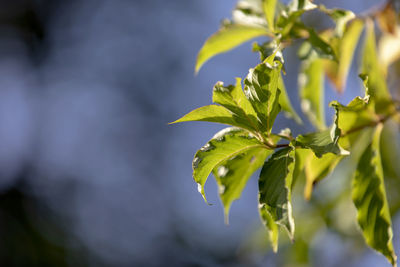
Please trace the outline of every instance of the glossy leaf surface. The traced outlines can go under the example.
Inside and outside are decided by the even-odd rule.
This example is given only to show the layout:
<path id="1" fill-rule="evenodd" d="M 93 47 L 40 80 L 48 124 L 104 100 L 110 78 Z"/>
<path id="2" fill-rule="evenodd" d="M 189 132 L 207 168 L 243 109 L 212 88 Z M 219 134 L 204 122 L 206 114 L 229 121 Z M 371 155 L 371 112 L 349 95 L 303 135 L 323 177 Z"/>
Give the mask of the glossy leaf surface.
<path id="1" fill-rule="evenodd" d="M 257 114 L 258 120 L 262 123 L 262 132 L 270 132 L 276 117 L 280 110 L 279 100 L 280 92 L 278 85 L 281 67 L 279 62 L 275 62 L 274 67 L 268 63 L 262 63 L 251 69 L 244 82 L 245 87 L 244 90 L 246 96 L 250 101 Z"/>
<path id="2" fill-rule="evenodd" d="M 246 131 L 238 128 L 230 127 L 231 128 L 226 128 L 217 133 L 214 137 L 195 154 L 193 161 L 193 175 L 194 179 L 198 184 L 199 191 L 205 199 L 204 185 L 209 175 L 215 167 L 236 156 L 244 153 L 252 149 L 261 148 L 266 148 L 264 144 L 260 143 L 258 139 L 253 136 Z"/>

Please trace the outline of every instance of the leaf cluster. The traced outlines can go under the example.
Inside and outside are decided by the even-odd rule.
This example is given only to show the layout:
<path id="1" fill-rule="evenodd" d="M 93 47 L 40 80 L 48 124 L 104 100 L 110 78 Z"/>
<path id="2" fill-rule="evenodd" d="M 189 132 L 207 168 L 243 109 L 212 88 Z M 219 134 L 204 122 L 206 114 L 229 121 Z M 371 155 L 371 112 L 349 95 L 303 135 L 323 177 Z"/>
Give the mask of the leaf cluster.
<path id="1" fill-rule="evenodd" d="M 218 81 L 213 88 L 212 100 L 214 104 L 198 108 L 173 122 L 205 121 L 225 124 L 231 126 L 220 131 L 195 154 L 193 162 L 193 177 L 203 198 L 207 201 L 203 188 L 211 172 L 217 182 L 227 222 L 231 204 L 239 198 L 247 182 L 254 172 L 261 168 L 258 180 L 259 190 L 259 214 L 268 231 L 273 250 L 277 252 L 280 229 L 284 229 L 293 241 L 295 236 L 295 222 L 293 214 L 292 193 L 296 184 L 304 185 L 304 197 L 309 200 L 316 184 L 330 174 L 346 158 L 354 167 L 352 174 L 351 196 L 356 209 L 359 228 L 368 245 L 385 256 L 394 267 L 397 261 L 392 242 L 391 212 L 384 178 L 388 176 L 400 179 L 400 172 L 390 167 L 399 163 L 385 164 L 383 159 L 387 157 L 387 134 L 397 134 L 390 130 L 400 123 L 399 102 L 394 99 L 387 84 L 388 68 L 400 59 L 400 41 L 399 18 L 392 1 L 373 13 L 359 16 L 348 10 L 330 9 L 307 0 L 294 0 L 286 5 L 277 0 L 240 0 L 234 10 L 232 19 L 224 21 L 222 28 L 208 39 L 199 52 L 195 69 L 197 73 L 203 64 L 215 55 L 226 52 L 251 39 L 263 36 L 267 39 L 263 44 L 253 43 L 253 51 L 260 53 L 260 63 L 250 70 L 244 79 L 236 78 L 236 84 L 227 86 Z M 302 111 L 315 128 L 314 132 L 303 134 L 293 137 L 289 128 L 278 132 L 274 127 L 275 119 L 281 111 L 299 123 L 303 122 L 290 103 L 283 79 L 285 61 L 282 52 L 295 41 L 302 43 L 297 54 L 302 62 L 298 78 L 298 85 Z M 365 95 L 354 98 L 347 106 L 333 100 L 330 105 L 336 111 L 332 125 L 326 126 L 324 105 L 325 77 L 329 79 L 339 93 L 343 92 L 358 42 L 362 44 L 360 72 Z M 329 17 L 336 26 L 319 32 L 303 23 L 303 14 L 315 10 Z M 376 45 L 375 22 L 380 26 L 379 50 Z"/>

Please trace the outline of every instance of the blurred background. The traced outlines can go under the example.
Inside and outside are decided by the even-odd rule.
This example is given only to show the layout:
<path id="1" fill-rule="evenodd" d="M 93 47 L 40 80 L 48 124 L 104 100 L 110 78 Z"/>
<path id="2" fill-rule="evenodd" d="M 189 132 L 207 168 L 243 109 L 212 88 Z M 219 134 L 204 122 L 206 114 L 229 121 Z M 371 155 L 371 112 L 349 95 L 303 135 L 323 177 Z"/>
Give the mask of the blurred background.
<path id="1" fill-rule="evenodd" d="M 325 228 L 329 223 L 321 222 L 321 230 L 308 240 L 300 238 L 293 246 L 284 240 L 277 256 L 271 252 L 257 212 L 257 180 L 252 178 L 240 199 L 232 206 L 229 226 L 224 224 L 223 210 L 218 198 L 216 183 L 210 178 L 205 189 L 212 206 L 205 205 L 191 176 L 191 163 L 194 153 L 223 126 L 206 123 L 167 124 L 193 109 L 211 102 L 212 86 L 219 80 L 229 84 L 234 82 L 234 77 L 245 77 L 248 69 L 258 63 L 258 55 L 250 52 L 251 44 L 246 44 L 229 53 L 210 60 L 196 77 L 194 71 L 196 54 L 207 37 L 218 29 L 221 20 L 229 16 L 236 0 L 147 0 L 0 0 L 0 266 L 339 266 L 388 266 L 385 258 L 365 249 L 363 241 L 350 244 L 345 234 Z M 295 109 L 300 110 L 297 92 L 297 74 L 299 67 L 295 48 L 286 50 L 287 70 L 285 82 Z M 348 8 L 358 13 L 382 2 L 374 0 L 338 1 L 314 1 L 332 7 Z M 357 79 L 348 81 L 347 93 L 338 96 L 331 90 L 326 95 L 326 104 L 336 98 L 345 103 L 361 92 Z M 280 115 L 276 129 L 291 127 L 295 134 L 312 130 L 309 124 L 300 126 Z M 347 213 L 332 211 L 329 216 L 343 225 L 354 217 L 345 218 Z M 317 188 L 324 195 L 336 182 L 331 176 Z M 316 14 L 307 18 L 310 24 L 322 26 L 330 24 Z M 396 218 L 394 231 L 399 233 L 399 218 Z M 399 251 L 399 240 L 395 235 L 395 248 Z M 327 119 L 331 120 L 332 112 L 327 110 Z M 352 76 L 356 76 L 357 70 L 353 65 Z"/>

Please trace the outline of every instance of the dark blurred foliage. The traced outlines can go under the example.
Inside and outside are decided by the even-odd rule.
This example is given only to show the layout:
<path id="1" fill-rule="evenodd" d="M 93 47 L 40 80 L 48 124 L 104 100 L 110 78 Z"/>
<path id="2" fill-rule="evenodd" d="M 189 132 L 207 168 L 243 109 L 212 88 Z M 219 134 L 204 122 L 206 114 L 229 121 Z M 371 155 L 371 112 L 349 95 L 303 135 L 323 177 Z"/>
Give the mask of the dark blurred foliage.
<path id="1" fill-rule="evenodd" d="M 29 171 L 24 171 L 17 179 L 17 183 L 0 194 L 0 260 L 1 266 L 86 266 L 85 259 L 85 248 L 79 243 L 78 239 L 67 238 L 67 233 L 59 226 L 59 222 L 54 215 L 43 202 L 28 193 L 25 182 Z"/>

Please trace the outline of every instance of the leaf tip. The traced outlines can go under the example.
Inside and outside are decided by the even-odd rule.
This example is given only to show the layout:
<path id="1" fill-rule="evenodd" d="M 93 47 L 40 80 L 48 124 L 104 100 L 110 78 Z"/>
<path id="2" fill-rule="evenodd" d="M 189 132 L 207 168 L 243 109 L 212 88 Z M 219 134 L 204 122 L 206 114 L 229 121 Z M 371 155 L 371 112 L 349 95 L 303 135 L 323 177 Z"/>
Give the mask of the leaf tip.
<path id="1" fill-rule="evenodd" d="M 225 209 L 224 212 L 224 223 L 227 225 L 229 225 L 229 209 Z"/>
<path id="2" fill-rule="evenodd" d="M 200 183 L 197 183 L 197 189 L 198 191 L 202 196 L 204 200 L 207 205 L 211 206 L 212 204 L 209 203 L 206 198 L 204 190 L 204 186 Z"/>
<path id="3" fill-rule="evenodd" d="M 196 63 L 194 71 L 194 76 L 197 76 L 201 68 L 202 64 Z"/>

